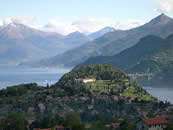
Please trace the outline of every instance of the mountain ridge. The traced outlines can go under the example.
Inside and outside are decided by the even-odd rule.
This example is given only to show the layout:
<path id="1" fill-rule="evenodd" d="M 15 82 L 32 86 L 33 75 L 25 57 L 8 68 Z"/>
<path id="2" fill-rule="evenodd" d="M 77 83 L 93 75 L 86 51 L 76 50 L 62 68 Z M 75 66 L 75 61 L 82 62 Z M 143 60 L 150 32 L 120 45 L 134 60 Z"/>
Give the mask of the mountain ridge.
<path id="1" fill-rule="evenodd" d="M 173 72 L 172 74 L 173 66 L 173 35 L 171 35 L 164 39 L 159 37 L 150 35 L 143 38 L 134 46 L 125 50 L 118 54 L 113 56 L 99 56 L 90 58 L 80 65 L 97 64 L 106 64 L 115 66 L 125 71 L 125 72 L 134 73 L 153 73 L 153 82 L 158 81 L 156 82 L 161 81 L 169 83 L 172 82 Z"/>
<path id="2" fill-rule="evenodd" d="M 90 34 L 87 36 L 90 37 L 91 39 L 95 39 L 100 37 L 107 33 L 115 31 L 116 29 L 112 27 L 108 26 L 106 27 L 105 27 L 100 30 Z"/>
<path id="3" fill-rule="evenodd" d="M 60 55 L 58 55 L 49 59 L 46 59 L 40 62 L 41 65 L 55 66 L 59 64 L 63 64 L 65 66 L 74 66 L 81 63 L 89 58 L 89 57 L 102 55 L 103 56 L 109 56 L 117 54 L 126 49 L 135 45 L 141 38 L 146 36 L 149 35 L 153 35 L 165 38 L 172 34 L 173 34 L 173 20 L 170 18 L 162 14 L 157 17 L 153 19 L 149 22 L 139 27 L 132 29 L 124 31 L 120 30 L 116 30 L 116 31 L 105 34 L 105 35 L 86 44 L 76 48 L 68 51 Z M 156 19 L 163 19 L 161 18 L 165 17 L 169 20 L 164 20 L 167 22 L 163 22 Z M 152 22 L 156 20 L 157 24 L 152 24 L 154 23 Z M 159 22 L 163 23 L 165 24 L 158 24 Z"/>
<path id="4" fill-rule="evenodd" d="M 14 63 L 16 64 L 22 62 L 33 60 L 37 60 L 43 58 L 47 58 L 54 55 L 62 53 L 67 50 L 81 45 L 90 40 L 87 36 L 80 34 L 74 34 L 70 37 L 66 36 L 53 32 L 46 32 L 36 29 L 30 27 L 22 24 L 10 23 L 12 24 L 5 25 L 0 27 L 0 55 L 1 59 L 0 60 L 0 64 L 9 64 Z M 80 39 L 78 38 L 76 37 L 80 37 Z"/>

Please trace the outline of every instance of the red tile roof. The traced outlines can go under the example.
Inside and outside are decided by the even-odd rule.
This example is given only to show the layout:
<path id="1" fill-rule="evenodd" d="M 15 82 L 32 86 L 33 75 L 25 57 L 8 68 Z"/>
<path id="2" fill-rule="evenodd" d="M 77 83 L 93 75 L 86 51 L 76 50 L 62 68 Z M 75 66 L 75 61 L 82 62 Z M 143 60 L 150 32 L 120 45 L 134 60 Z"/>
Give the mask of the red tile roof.
<path id="1" fill-rule="evenodd" d="M 87 129 L 91 128 L 91 125 L 89 124 L 87 125 L 85 125 L 85 129 Z"/>
<path id="2" fill-rule="evenodd" d="M 165 118 L 161 117 L 156 117 L 154 118 L 143 118 L 142 120 L 148 125 L 161 124 L 168 124 L 168 122 Z"/>
<path id="3" fill-rule="evenodd" d="M 53 128 L 57 128 L 62 129 L 65 127 L 63 126 L 56 126 Z"/>

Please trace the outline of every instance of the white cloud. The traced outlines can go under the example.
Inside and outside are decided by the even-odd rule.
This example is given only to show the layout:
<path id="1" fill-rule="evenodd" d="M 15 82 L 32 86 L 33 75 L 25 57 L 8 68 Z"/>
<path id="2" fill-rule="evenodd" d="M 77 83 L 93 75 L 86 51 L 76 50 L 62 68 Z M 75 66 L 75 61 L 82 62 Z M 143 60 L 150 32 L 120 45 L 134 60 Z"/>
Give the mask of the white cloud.
<path id="1" fill-rule="evenodd" d="M 166 13 L 172 13 L 173 11 L 173 0 L 151 0 L 157 3 L 158 5 L 158 7 L 153 9 L 153 11 L 157 12 L 161 13 L 159 12 Z"/>
<path id="2" fill-rule="evenodd" d="M 40 29 L 46 31 L 57 32 L 65 35 L 70 33 L 73 32 L 77 31 L 88 34 L 89 33 L 95 32 L 107 26 L 109 26 L 113 27 L 117 29 L 127 30 L 128 29 L 134 28 L 138 26 L 142 25 L 146 22 L 144 22 L 140 20 L 128 20 L 125 22 L 121 22 L 113 23 L 113 20 L 109 19 L 97 19 L 91 18 L 87 19 L 80 19 L 75 21 L 71 23 L 66 23 L 58 22 L 54 20 L 50 21 L 49 24 Z"/>
<path id="3" fill-rule="evenodd" d="M 3 26 L 3 22 L 1 20 L 0 22 L 0 26 Z"/>
<path id="4" fill-rule="evenodd" d="M 7 18 L 3 20 L 3 25 L 7 25 L 13 22 L 11 20 L 10 18 Z"/>
<path id="5" fill-rule="evenodd" d="M 30 26 L 34 25 L 35 19 L 35 17 L 31 16 L 15 16 L 17 17 L 7 18 L 3 20 L 3 25 L 7 25 L 11 23 L 22 24 Z"/>
<path id="6" fill-rule="evenodd" d="M 73 32 L 77 31 L 82 32 L 87 34 L 88 33 L 94 32 L 100 30 L 100 29 L 105 27 L 106 26 L 114 26 L 108 22 L 105 22 L 108 20 L 98 19 L 88 18 L 90 19 L 80 19 L 70 23 L 69 21 L 69 23 L 61 22 L 57 22 L 56 20 L 52 20 L 46 25 L 42 28 L 42 30 L 49 31 L 54 31 L 60 33 L 65 34 L 65 35 L 70 33 Z"/>
<path id="7" fill-rule="evenodd" d="M 145 22 L 140 20 L 136 20 L 132 19 L 133 20 L 127 20 L 126 22 L 122 22 L 116 23 L 114 27 L 117 29 L 126 30 L 140 26 L 144 24 L 145 24 Z"/>
<path id="8" fill-rule="evenodd" d="M 98 19 L 90 18 L 88 19 L 83 19 L 73 22 L 72 25 L 77 27 L 79 31 L 80 30 L 82 32 L 89 33 L 97 31 L 105 27 L 106 26 L 113 26 L 112 21 L 111 21 L 108 19 Z"/>
<path id="9" fill-rule="evenodd" d="M 35 17 L 31 16 L 16 16 L 18 17 L 7 18 L 3 20 L 3 25 L 7 25 L 11 23 L 15 23 L 27 25 L 27 26 L 38 29 L 43 31 L 50 32 L 55 32 L 66 35 L 73 32 L 77 31 L 88 34 L 89 33 L 95 32 L 107 26 L 111 26 L 117 29 L 122 29 L 124 30 L 136 27 L 141 25 L 145 23 L 144 22 L 139 20 L 129 20 L 125 22 L 119 22 L 115 23 L 115 22 L 113 19 L 109 18 L 91 18 L 83 19 L 77 18 L 77 20 L 73 18 L 74 22 L 60 22 L 57 20 L 49 20 L 51 21 L 47 24 L 43 26 L 41 25 L 36 25 L 35 22 Z M 0 21 L 0 25 L 2 24 Z"/>
<path id="10" fill-rule="evenodd" d="M 75 31 L 81 31 L 79 30 L 78 29 L 78 28 L 74 26 L 70 23 L 60 22 L 54 21 L 56 20 L 51 20 L 48 24 L 40 28 L 40 29 L 44 31 L 55 32 L 62 34 L 66 34 L 65 35 Z"/>

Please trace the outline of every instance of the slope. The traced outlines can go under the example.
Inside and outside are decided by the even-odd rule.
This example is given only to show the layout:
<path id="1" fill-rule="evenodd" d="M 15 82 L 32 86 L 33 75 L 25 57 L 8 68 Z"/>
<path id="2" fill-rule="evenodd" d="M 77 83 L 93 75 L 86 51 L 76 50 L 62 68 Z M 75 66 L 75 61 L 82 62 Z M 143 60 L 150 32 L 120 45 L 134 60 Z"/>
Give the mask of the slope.
<path id="1" fill-rule="evenodd" d="M 40 64 L 45 65 L 52 65 L 63 64 L 66 66 L 74 66 L 84 61 L 90 57 L 95 56 L 103 55 L 104 56 L 109 56 L 117 54 L 126 49 L 135 45 L 141 38 L 146 36 L 149 35 L 153 35 L 165 38 L 173 33 L 173 20 L 167 16 L 163 14 L 161 14 L 161 15 L 155 18 L 148 23 L 144 25 L 137 28 L 132 29 L 124 31 L 119 30 L 113 31 L 115 32 L 108 33 L 101 37 L 93 41 L 79 47 L 72 50 L 70 50 L 64 53 L 51 58 L 47 60 L 47 59 L 41 62 Z"/>
<path id="2" fill-rule="evenodd" d="M 125 50 L 118 54 L 113 56 L 101 56 L 90 58 L 82 64 L 107 64 L 115 66 L 127 72 L 134 73 L 138 72 L 139 73 L 153 73 L 154 75 L 155 80 L 158 80 L 159 78 L 165 82 L 172 82 L 173 72 L 172 74 L 173 66 L 173 35 L 170 35 L 168 38 L 164 39 L 154 36 L 147 36 L 143 38 L 134 46 Z"/>

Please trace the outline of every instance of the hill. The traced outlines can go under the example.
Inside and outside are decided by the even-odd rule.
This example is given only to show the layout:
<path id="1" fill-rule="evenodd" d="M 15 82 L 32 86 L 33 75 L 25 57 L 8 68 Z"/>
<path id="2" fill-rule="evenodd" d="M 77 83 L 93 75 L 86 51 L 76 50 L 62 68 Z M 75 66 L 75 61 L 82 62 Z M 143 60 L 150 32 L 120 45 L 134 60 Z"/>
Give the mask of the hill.
<path id="1" fill-rule="evenodd" d="M 0 115 L 1 119 L 6 119 L 7 116 L 14 112 L 19 113 L 24 115 L 26 122 L 25 124 L 31 128 L 50 128 L 56 125 L 64 125 L 69 127 L 73 127 L 67 121 L 68 116 L 75 112 L 79 117 L 84 124 L 92 127 L 96 124 L 101 124 L 102 129 L 106 129 L 106 124 L 111 124 L 109 125 L 116 129 L 114 124 L 120 124 L 124 119 L 128 119 L 132 122 L 136 122 L 139 118 L 145 116 L 149 117 L 165 115 L 170 113 L 172 111 L 164 111 L 168 109 L 169 103 L 158 102 L 158 100 L 150 95 L 136 83 L 131 83 L 125 73 L 121 71 L 114 67 L 106 65 L 89 65 L 75 68 L 70 72 L 66 74 L 61 78 L 59 82 L 51 86 L 47 85 L 47 87 L 41 87 L 34 83 L 17 85 L 0 90 Z M 96 79 L 89 82 L 82 82 L 89 78 Z M 7 126 L 11 126 L 11 123 L 9 124 L 7 119 Z M 0 121 L 0 126 L 4 122 Z M 70 118 L 71 122 L 74 118 Z"/>
<path id="2" fill-rule="evenodd" d="M 107 64 L 115 66 L 129 73 L 153 73 L 153 80 L 159 83 L 161 83 L 158 81 L 161 81 L 166 83 L 170 83 L 172 82 L 173 72 L 172 74 L 173 66 L 173 35 L 171 35 L 165 39 L 160 38 L 155 36 L 147 36 L 143 38 L 134 46 L 125 50 L 118 54 L 113 56 L 101 56 L 90 58 L 81 65 L 96 64 Z"/>
<path id="3" fill-rule="evenodd" d="M 74 33 L 72 36 L 71 34 L 66 36 L 61 35 L 61 34 L 50 32 L 44 32 L 27 26 L 22 24 L 12 23 L 11 24 L 5 25 L 0 27 L 0 64 L 17 64 L 21 62 L 33 60 L 37 60 L 43 58 L 47 58 L 51 56 L 62 53 L 70 49 L 74 48 L 83 44 L 87 42 L 91 40 L 86 36 L 79 33 Z"/>
<path id="4" fill-rule="evenodd" d="M 173 34 L 173 20 L 167 16 L 163 14 L 161 14 L 161 15 L 153 19 L 149 22 L 139 27 L 132 29 L 123 31 L 121 30 L 117 30 L 113 32 L 108 33 L 103 36 L 77 48 L 70 50 L 64 53 L 48 59 L 41 61 L 40 64 L 43 65 L 54 66 L 59 64 L 63 64 L 66 66 L 74 66 L 88 59 L 89 57 L 102 55 L 103 56 L 111 56 L 117 54 L 126 49 L 135 45 L 142 38 L 148 35 L 153 35 L 165 38 L 172 34 Z"/>
<path id="5" fill-rule="evenodd" d="M 109 94 L 119 96 L 129 96 L 135 98 L 140 98 L 144 100 L 152 100 L 155 98 L 150 97 L 148 93 L 139 86 L 139 85 L 131 83 L 129 78 L 127 77 L 125 73 L 111 66 L 105 65 L 91 65 L 87 66 L 82 66 L 78 68 L 73 69 L 72 71 L 64 75 L 55 86 L 59 86 L 65 89 L 66 90 L 71 90 L 70 93 L 70 94 L 79 93 L 83 89 L 86 91 L 97 92 L 101 94 Z"/>

